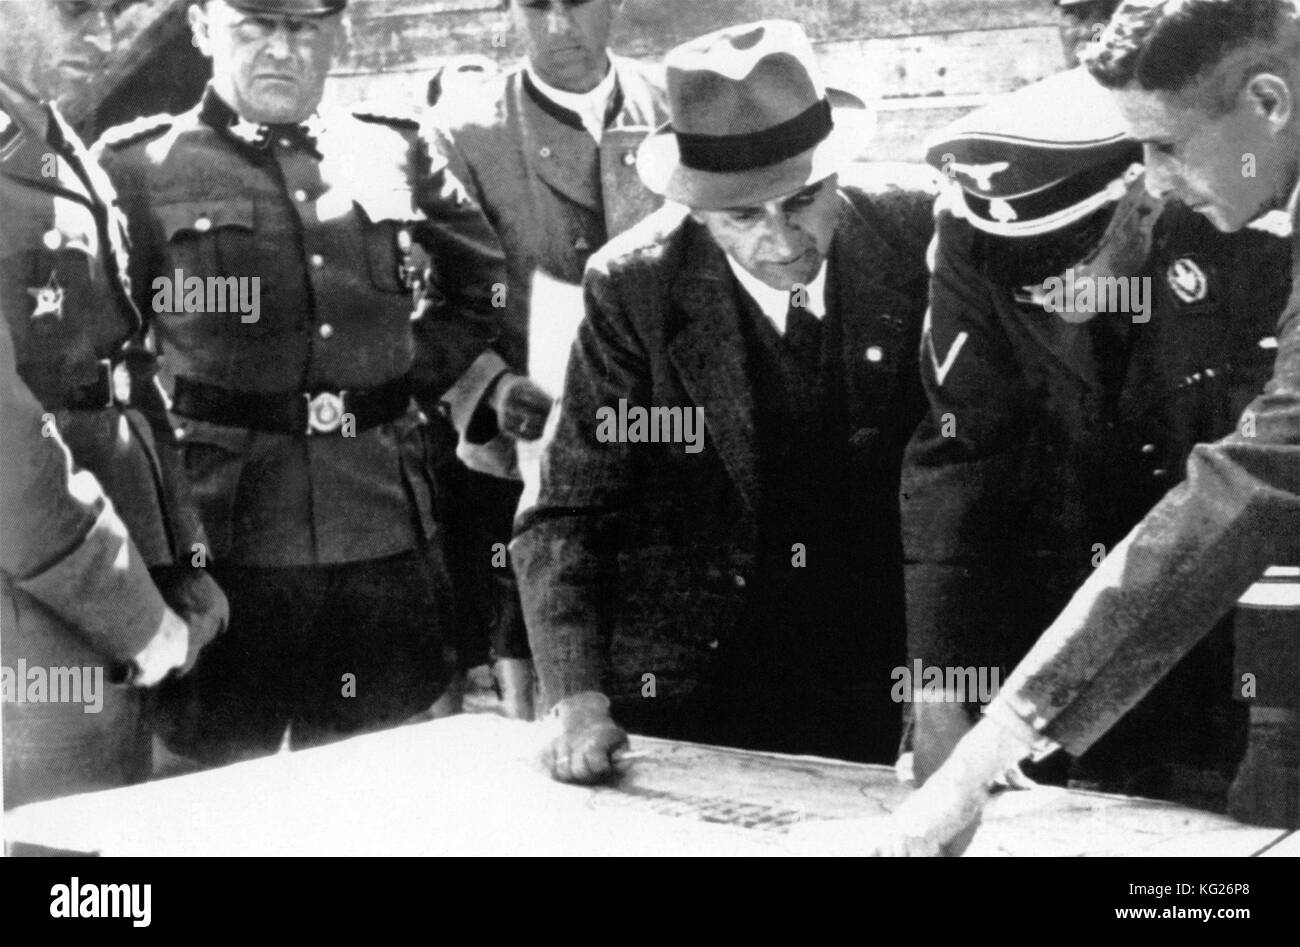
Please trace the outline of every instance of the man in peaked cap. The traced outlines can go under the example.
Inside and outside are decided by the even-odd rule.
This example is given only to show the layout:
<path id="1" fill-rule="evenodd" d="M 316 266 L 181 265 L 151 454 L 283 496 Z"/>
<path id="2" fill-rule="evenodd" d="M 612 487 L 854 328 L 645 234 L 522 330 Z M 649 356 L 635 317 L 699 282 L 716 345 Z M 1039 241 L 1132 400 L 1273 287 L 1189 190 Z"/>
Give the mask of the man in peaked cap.
<path id="1" fill-rule="evenodd" d="M 1185 476 L 1106 557 L 1017 667 L 978 725 L 963 738 L 942 768 L 865 842 L 878 853 L 930 854 L 967 826 L 987 802 L 992 781 L 1016 760 L 1055 744 L 1075 754 L 1086 749 L 1119 720 L 1271 567 L 1300 561 L 1300 301 L 1294 288 L 1264 346 L 1274 359 L 1272 374 L 1228 436 L 1198 444 L 1188 458 Z M 1178 199 L 1225 233 L 1235 233 L 1280 210 L 1295 220 L 1300 181 L 1300 113 L 1296 106 L 1300 76 L 1300 10 L 1292 0 L 1128 0 L 1119 8 L 1085 65 L 1110 92 L 1132 136 L 1143 145 L 1147 187 L 1155 197 Z M 1294 767 L 1290 765 L 1288 801 L 1294 819 Z M 1294 676 L 1285 699 L 1295 700 Z M 1249 311 L 1237 311 L 1234 318 L 1255 318 Z M 1280 715 L 1294 727 L 1294 712 Z"/>
<path id="2" fill-rule="evenodd" d="M 1106 91 L 1080 68 L 1019 90 L 957 121 L 930 143 L 929 161 L 946 172 L 952 186 L 941 202 L 930 312 L 922 342 L 922 368 L 931 407 L 906 452 L 902 490 L 909 615 L 909 658 L 929 667 L 1013 667 L 1105 555 L 1177 481 L 1195 443 L 1226 434 L 1270 372 L 1274 316 L 1290 292 L 1288 244 L 1265 233 L 1225 236 L 1184 206 L 1150 198 L 1142 181 L 1141 153 Z M 1232 704 L 1230 617 L 1119 727 L 1072 768 L 1072 778 L 1133 795 L 1168 796 L 1181 790 L 1169 780 L 1184 767 L 1228 773 L 1242 753 L 1242 710 Z M 918 778 L 928 778 L 977 716 L 974 695 L 947 693 L 917 703 L 913 741 Z"/>
<path id="3" fill-rule="evenodd" d="M 900 706 L 889 701 L 889 676 L 903 654 L 897 495 L 900 457 L 921 408 L 916 356 L 925 295 L 924 247 L 931 230 L 931 194 L 872 194 L 839 186 L 838 175 L 861 142 L 854 121 L 862 102 L 821 86 L 809 40 L 795 23 L 767 21 L 723 29 L 679 46 L 666 57 L 670 121 L 640 147 L 636 166 L 648 187 L 674 202 L 596 253 L 584 279 L 587 312 L 569 361 L 556 438 L 545 456 L 539 502 L 521 516 L 512 550 L 543 697 L 558 731 L 544 753 L 556 779 L 587 782 L 609 774 L 627 728 L 635 732 L 768 750 L 890 762 L 898 750 Z"/>
<path id="4" fill-rule="evenodd" d="M 399 722 L 433 705 L 450 677 L 444 654 L 448 589 L 433 501 L 424 412 L 451 410 L 440 398 L 496 334 L 490 301 L 493 285 L 504 280 L 500 247 L 481 212 L 418 134 L 418 123 L 395 114 L 318 109 L 341 33 L 342 0 L 206 0 L 188 10 L 196 44 L 213 62 L 213 78 L 199 105 L 182 116 L 157 116 L 109 132 L 101 143 L 104 165 L 117 184 L 136 248 L 131 280 L 141 306 L 152 306 L 181 429 L 186 469 L 200 502 L 216 572 L 231 601 L 231 633 L 171 695 L 171 747 L 183 755 L 216 764 L 277 749 L 286 735 L 295 749 Z M 235 283 L 256 309 L 208 311 L 212 293 L 175 306 L 178 282 Z M 413 260 L 417 247 L 433 258 L 427 279 Z"/>

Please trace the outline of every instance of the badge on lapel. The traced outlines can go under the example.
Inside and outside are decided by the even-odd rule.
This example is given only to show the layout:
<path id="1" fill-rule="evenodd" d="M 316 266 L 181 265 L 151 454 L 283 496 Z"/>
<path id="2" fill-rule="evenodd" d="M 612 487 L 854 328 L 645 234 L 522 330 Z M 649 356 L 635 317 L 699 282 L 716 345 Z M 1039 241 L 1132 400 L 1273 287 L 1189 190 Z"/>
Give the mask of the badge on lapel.
<path id="1" fill-rule="evenodd" d="M 47 317 L 52 315 L 59 319 L 63 317 L 64 292 L 62 287 L 58 284 L 55 273 L 52 271 L 46 286 L 29 288 L 26 291 L 35 299 L 35 305 L 30 317 L 34 320 Z"/>
<path id="2" fill-rule="evenodd" d="M 1185 305 L 1192 305 L 1205 301 L 1209 294 L 1208 277 L 1202 268 L 1190 258 L 1184 257 L 1176 260 L 1169 266 L 1166 275 L 1168 283 L 1175 296 Z"/>

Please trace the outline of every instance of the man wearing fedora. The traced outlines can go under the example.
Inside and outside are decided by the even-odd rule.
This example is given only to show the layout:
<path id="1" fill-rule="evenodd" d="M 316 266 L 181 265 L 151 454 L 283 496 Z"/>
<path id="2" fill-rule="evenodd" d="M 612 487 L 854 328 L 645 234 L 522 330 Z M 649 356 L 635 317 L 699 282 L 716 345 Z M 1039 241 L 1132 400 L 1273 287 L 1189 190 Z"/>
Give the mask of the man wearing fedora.
<path id="1" fill-rule="evenodd" d="M 521 516 L 512 550 L 544 703 L 558 729 L 545 754 L 554 777 L 584 783 L 609 774 L 628 731 L 741 747 L 886 762 L 897 752 L 900 712 L 889 699 L 891 672 L 902 660 L 902 591 L 897 492 L 901 451 L 921 412 L 917 351 L 926 290 L 931 195 L 897 191 L 874 196 L 838 183 L 861 141 L 854 124 L 863 103 L 820 85 L 809 39 L 795 23 L 768 21 L 724 29 L 676 47 L 666 58 L 671 122 L 643 143 L 636 164 L 647 186 L 674 202 L 595 254 L 584 280 L 587 313 L 571 355 L 556 437 L 544 458 L 539 502 Z M 663 423 L 674 414 L 703 423 L 703 439 L 690 442 L 686 425 Z M 661 419 L 650 431 L 629 420 L 642 412 Z"/>
<path id="2" fill-rule="evenodd" d="M 1196 442 L 1227 434 L 1271 372 L 1274 323 L 1290 292 L 1289 243 L 1266 232 L 1225 235 L 1178 202 L 1164 202 L 1145 192 L 1141 151 L 1107 92 L 1079 68 L 1009 94 L 951 124 L 930 142 L 927 158 L 952 180 L 940 206 L 930 313 L 922 341 L 922 371 L 931 407 L 909 446 L 903 469 L 903 531 L 907 565 L 909 658 L 929 667 L 1013 667 L 1092 570 L 1179 478 Z M 1241 755 L 1245 709 L 1232 701 L 1232 620 L 1228 617 L 1152 694 L 1076 764 L 1061 756 L 1034 774 L 1135 795 L 1187 799 L 1195 791 L 1197 801 L 1221 804 L 1227 776 Z M 913 737 L 917 777 L 928 777 L 978 716 L 976 696 L 952 693 L 916 704 Z M 1062 307 L 1044 288 L 1054 280 L 1074 283 L 1073 305 Z M 1090 305 L 1079 291 L 1122 284 L 1124 293 L 1093 292 Z"/>
<path id="3" fill-rule="evenodd" d="M 491 645 L 507 714 L 531 718 L 533 688 L 518 594 L 508 564 L 490 554 L 496 544 L 508 544 L 521 489 L 515 453 L 516 441 L 540 438 L 552 398 L 527 379 L 533 284 L 539 273 L 568 284 L 579 284 L 589 257 L 610 238 L 652 213 L 663 201 L 643 185 L 634 168 L 637 146 L 667 118 L 661 80 L 641 64 L 608 51 L 608 37 L 623 2 L 619 0 L 504 0 L 527 51 L 523 64 L 484 84 L 474 96 L 443 97 L 432 138 L 457 178 L 465 182 L 498 234 L 506 254 L 507 278 L 500 339 L 470 367 L 465 382 L 495 379 L 493 398 L 501 407 L 501 421 L 459 445 L 461 457 L 439 467 L 440 486 L 450 495 L 452 574 L 457 587 L 458 630 L 467 653 L 480 656 Z"/>

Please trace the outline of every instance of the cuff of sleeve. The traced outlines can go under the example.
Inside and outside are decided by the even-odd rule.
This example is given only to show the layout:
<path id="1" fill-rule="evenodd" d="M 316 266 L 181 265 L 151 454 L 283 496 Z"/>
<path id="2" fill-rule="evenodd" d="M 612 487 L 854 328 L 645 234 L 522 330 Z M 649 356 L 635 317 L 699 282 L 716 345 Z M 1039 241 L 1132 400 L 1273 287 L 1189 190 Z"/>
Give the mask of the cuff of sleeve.
<path id="1" fill-rule="evenodd" d="M 496 351 L 488 350 L 479 355 L 467 370 L 440 399 L 444 412 L 463 440 L 470 440 L 471 427 L 488 391 L 502 374 L 509 371 L 510 367 Z"/>
<path id="2" fill-rule="evenodd" d="M 67 555 L 38 574 L 16 582 L 16 586 L 45 604 L 78 631 L 96 651 L 127 664 L 155 637 L 166 605 L 139 553 L 111 505 L 106 505 L 83 541 Z"/>
<path id="3" fill-rule="evenodd" d="M 997 727 L 1012 738 L 1021 742 L 1027 747 L 1027 755 L 1035 761 L 1042 759 L 1059 749 L 1059 745 L 1046 736 L 1043 731 L 1049 723 L 1032 706 L 1023 700 L 1017 701 L 1004 691 L 998 694 L 984 710 L 983 714 L 990 724 Z"/>

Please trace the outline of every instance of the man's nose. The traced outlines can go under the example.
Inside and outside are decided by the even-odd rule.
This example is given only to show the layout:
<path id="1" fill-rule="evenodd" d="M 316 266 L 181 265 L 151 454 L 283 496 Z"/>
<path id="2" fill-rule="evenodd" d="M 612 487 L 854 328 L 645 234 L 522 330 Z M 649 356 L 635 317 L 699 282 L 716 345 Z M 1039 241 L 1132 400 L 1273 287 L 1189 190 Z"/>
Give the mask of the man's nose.
<path id="1" fill-rule="evenodd" d="M 777 213 L 767 215 L 765 226 L 764 240 L 771 255 L 782 260 L 789 260 L 803 252 L 803 232 L 785 214 Z"/>
<path id="2" fill-rule="evenodd" d="M 570 9 L 559 0 L 553 0 L 549 8 L 547 19 L 548 32 L 553 35 L 561 36 L 571 34 L 574 30 L 573 14 Z"/>
<path id="3" fill-rule="evenodd" d="M 1163 199 L 1169 195 L 1175 190 L 1177 182 L 1176 177 L 1171 167 L 1172 163 L 1167 157 L 1154 150 L 1151 145 L 1145 145 L 1144 150 L 1144 158 L 1145 168 L 1144 181 L 1147 192 L 1154 198 Z"/>
<path id="4" fill-rule="evenodd" d="M 294 37 L 291 33 L 287 24 L 281 23 L 268 35 L 264 49 L 267 54 L 280 58 L 289 58 L 292 54 L 292 49 L 294 45 Z"/>

